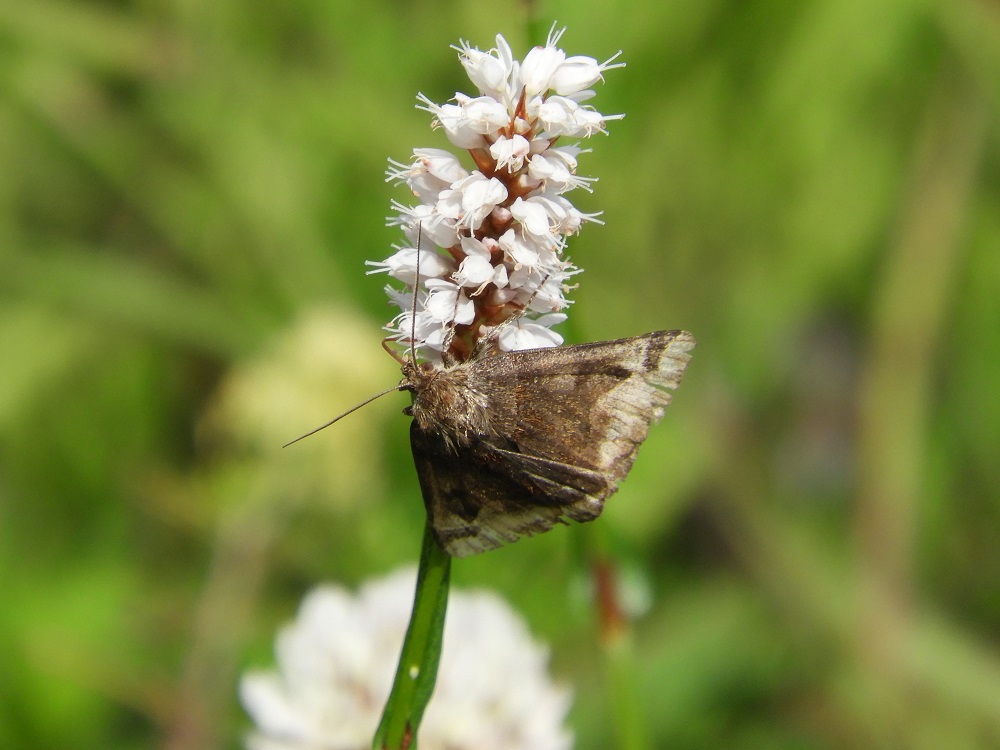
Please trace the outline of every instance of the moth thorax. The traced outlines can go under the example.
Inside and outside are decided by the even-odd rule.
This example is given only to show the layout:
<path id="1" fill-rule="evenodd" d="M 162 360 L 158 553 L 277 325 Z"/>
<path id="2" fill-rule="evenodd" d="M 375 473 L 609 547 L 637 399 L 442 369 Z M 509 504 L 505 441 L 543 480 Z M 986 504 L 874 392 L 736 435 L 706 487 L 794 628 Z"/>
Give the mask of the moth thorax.
<path id="1" fill-rule="evenodd" d="M 460 365 L 452 368 L 422 367 L 414 374 L 414 400 L 412 412 L 420 428 L 438 431 L 460 443 L 465 443 L 474 435 L 489 434 L 488 403 L 486 396 L 471 383 L 467 369 Z"/>

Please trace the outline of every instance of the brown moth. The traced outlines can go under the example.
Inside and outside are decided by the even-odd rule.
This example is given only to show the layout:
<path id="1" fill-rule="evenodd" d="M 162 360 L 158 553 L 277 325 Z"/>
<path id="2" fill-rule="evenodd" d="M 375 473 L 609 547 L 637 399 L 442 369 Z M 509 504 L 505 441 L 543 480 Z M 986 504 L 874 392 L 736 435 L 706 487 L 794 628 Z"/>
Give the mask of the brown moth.
<path id="1" fill-rule="evenodd" d="M 404 411 L 413 416 L 410 432 L 412 452 L 431 527 L 440 545 L 451 555 L 460 557 L 480 553 L 549 529 L 556 523 L 593 521 L 629 471 L 652 423 L 659 420 L 682 376 L 696 342 L 690 333 L 674 330 L 597 343 L 473 356 L 469 361 L 441 365 L 403 360 L 403 379 L 396 389 L 412 391 L 413 404 Z"/>

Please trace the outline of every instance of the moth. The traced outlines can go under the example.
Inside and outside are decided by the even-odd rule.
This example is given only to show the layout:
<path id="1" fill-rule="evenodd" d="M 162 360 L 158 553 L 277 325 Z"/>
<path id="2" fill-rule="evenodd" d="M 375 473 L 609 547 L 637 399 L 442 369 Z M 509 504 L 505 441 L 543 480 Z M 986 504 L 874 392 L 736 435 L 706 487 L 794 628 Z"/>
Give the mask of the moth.
<path id="1" fill-rule="evenodd" d="M 285 445 L 312 435 L 383 395 L 400 389 L 412 392 L 412 404 L 403 411 L 413 417 L 410 429 L 411 448 L 431 528 L 439 544 L 452 556 L 462 557 L 490 550 L 570 521 L 586 522 L 599 517 L 605 502 L 629 472 L 651 424 L 660 420 L 687 366 L 696 341 L 688 332 L 673 330 L 590 344 L 495 353 L 474 352 L 468 361 L 416 362 L 414 354 L 401 359 L 403 378 L 399 383 Z"/>
<path id="2" fill-rule="evenodd" d="M 467 361 L 442 365 L 403 359 L 403 379 L 395 389 L 412 392 L 410 440 L 419 481 L 430 524 L 439 544 L 452 556 L 461 557 L 483 552 L 544 531 L 568 520 L 583 522 L 598 518 L 607 499 L 630 470 L 652 423 L 661 419 L 689 361 L 695 342 L 690 333 L 674 330 L 603 342 L 474 356 Z"/>

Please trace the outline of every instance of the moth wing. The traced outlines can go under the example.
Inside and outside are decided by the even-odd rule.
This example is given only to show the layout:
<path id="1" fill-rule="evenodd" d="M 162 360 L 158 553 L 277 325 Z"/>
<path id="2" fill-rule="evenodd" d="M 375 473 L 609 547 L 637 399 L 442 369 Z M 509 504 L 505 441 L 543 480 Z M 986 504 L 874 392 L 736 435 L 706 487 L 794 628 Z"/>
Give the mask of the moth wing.
<path id="1" fill-rule="evenodd" d="M 472 364 L 477 381 L 486 382 L 492 425 L 504 446 L 515 452 L 596 472 L 615 482 L 624 478 L 630 470 L 639 446 L 647 437 L 650 425 L 660 419 L 689 361 L 695 342 L 690 333 L 679 331 L 660 331 L 630 338 L 574 346 L 519 351 L 478 360 Z"/>
<path id="2" fill-rule="evenodd" d="M 600 515 L 604 498 L 614 490 L 614 484 L 597 472 L 569 464 L 510 451 L 479 439 L 455 449 L 433 431 L 420 429 L 415 422 L 411 426 L 411 445 L 420 485 L 432 529 L 439 543 L 452 556 L 462 557 L 496 548 L 526 536 L 541 533 L 566 520 L 588 521 Z"/>

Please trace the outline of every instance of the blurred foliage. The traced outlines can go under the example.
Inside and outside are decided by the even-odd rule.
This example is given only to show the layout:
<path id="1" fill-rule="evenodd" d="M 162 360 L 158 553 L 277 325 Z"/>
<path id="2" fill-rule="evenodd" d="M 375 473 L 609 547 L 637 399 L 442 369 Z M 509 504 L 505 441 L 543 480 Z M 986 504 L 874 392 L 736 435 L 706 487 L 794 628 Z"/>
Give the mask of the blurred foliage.
<path id="1" fill-rule="evenodd" d="M 833 0 L 615 4 L 544 3 L 538 12 L 568 26 L 564 49 L 605 59 L 621 47 L 629 67 L 611 72 L 595 103 L 602 112 L 627 112 L 581 161 L 581 173 L 600 177 L 594 195 L 576 196 L 583 210 L 605 212 L 570 243 L 571 257 L 585 269 L 565 331 L 577 342 L 680 326 L 700 341 L 682 390 L 598 525 L 631 583 L 637 692 L 653 748 L 980 748 L 1000 746 L 1000 127 L 1000 7 L 988 0 Z M 413 104 L 418 90 L 439 102 L 468 87 L 451 45 L 463 37 L 486 49 L 499 31 L 526 52 L 520 5 L 471 3 L 36 0 L 0 3 L 0 731 L 6 748 L 235 748 L 247 724 L 234 695 L 241 668 L 272 663 L 271 638 L 316 581 L 357 582 L 417 559 L 423 522 L 400 396 L 390 395 L 292 450 L 279 445 L 396 381 L 398 369 L 378 346 L 388 313 L 379 278 L 365 278 L 363 260 L 385 258 L 400 235 L 384 226 L 389 200 L 407 197 L 382 182 L 386 159 L 445 142 Z M 454 565 L 457 585 L 488 585 L 510 598 L 553 649 L 553 670 L 575 688 L 574 725 L 581 750 L 609 747 L 613 722 L 580 551 L 581 528 L 571 528 Z"/>

